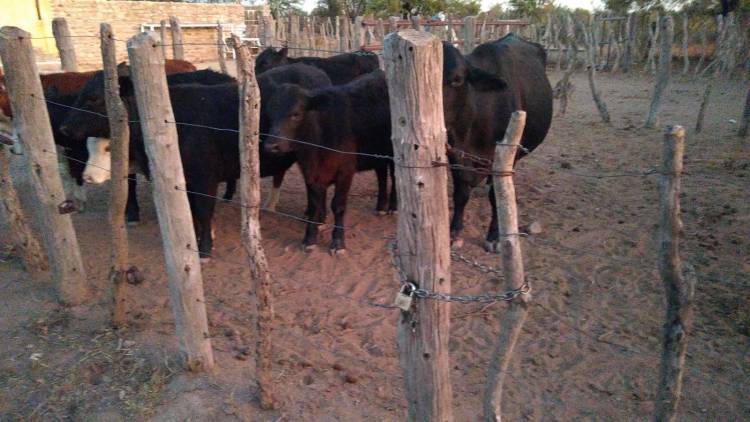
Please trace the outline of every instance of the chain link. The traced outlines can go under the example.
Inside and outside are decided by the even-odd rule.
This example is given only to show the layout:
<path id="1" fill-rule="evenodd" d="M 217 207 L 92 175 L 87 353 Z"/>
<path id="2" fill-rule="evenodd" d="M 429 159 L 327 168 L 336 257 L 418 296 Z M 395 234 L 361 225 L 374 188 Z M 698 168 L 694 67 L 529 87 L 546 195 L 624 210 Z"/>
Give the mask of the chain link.
<path id="1" fill-rule="evenodd" d="M 427 290 L 415 287 L 413 283 L 409 282 L 408 275 L 404 272 L 398 252 L 397 242 L 395 240 L 390 243 L 389 248 L 391 256 L 391 262 L 398 275 L 404 293 L 417 298 L 435 300 L 448 302 L 469 303 L 490 303 L 503 301 L 508 302 L 512 301 L 519 296 L 531 293 L 531 285 L 527 282 L 518 288 L 500 293 L 487 293 L 479 295 L 470 295 L 460 296 L 442 293 L 432 292 Z M 451 256 L 478 268 L 484 272 L 502 275 L 501 270 L 490 267 L 463 256 L 455 252 L 451 252 Z"/>
<path id="2" fill-rule="evenodd" d="M 479 270 L 487 274 L 495 275 L 503 279 L 504 275 L 503 270 L 496 268 L 490 266 L 479 262 L 475 259 L 467 257 L 457 252 L 452 250 L 451 253 L 451 257 L 453 260 L 462 262 Z"/>

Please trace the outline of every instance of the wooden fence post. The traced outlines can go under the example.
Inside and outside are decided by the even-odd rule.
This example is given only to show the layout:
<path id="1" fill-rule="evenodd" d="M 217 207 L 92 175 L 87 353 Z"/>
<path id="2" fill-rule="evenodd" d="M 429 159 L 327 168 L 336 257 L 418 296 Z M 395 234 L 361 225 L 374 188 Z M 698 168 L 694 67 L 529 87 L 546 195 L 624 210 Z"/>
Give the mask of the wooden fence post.
<path id="1" fill-rule="evenodd" d="M 659 269 L 665 289 L 667 302 L 666 321 L 663 328 L 663 348 L 660 367 L 658 392 L 655 404 L 655 421 L 675 421 L 681 393 L 683 369 L 687 347 L 687 339 L 692 329 L 693 313 L 693 300 L 695 284 L 695 272 L 689 264 L 683 267 L 679 253 L 679 240 L 682 234 L 683 226 L 680 216 L 680 197 L 685 131 L 680 125 L 666 128 L 664 137 L 662 173 L 659 177 L 660 205 L 660 223 L 658 235 L 659 249 Z"/>
<path id="2" fill-rule="evenodd" d="M 184 40 L 179 18 L 175 16 L 171 16 L 169 20 L 170 24 L 172 37 L 173 55 L 173 59 L 178 60 L 185 60 L 184 51 Z"/>
<path id="3" fill-rule="evenodd" d="M 709 103 L 713 87 L 713 79 L 709 78 L 706 84 L 699 109 L 695 129 L 696 134 L 701 132 L 703 128 L 703 123 L 705 115 L 705 112 Z"/>
<path id="4" fill-rule="evenodd" d="M 750 125 L 750 88 L 749 86 L 744 106 L 742 115 L 740 121 L 740 126 L 737 134 L 739 137 L 746 138 L 748 135 L 748 128 Z"/>
<path id="5" fill-rule="evenodd" d="M 398 22 L 399 18 L 395 16 L 390 16 L 388 19 L 389 25 L 388 29 L 388 33 L 393 33 L 398 31 Z"/>
<path id="6" fill-rule="evenodd" d="M 9 171 L 10 161 L 7 148 L 0 144 L 0 201 L 2 206 L 0 215 L 4 215 L 6 221 L 9 225 L 15 241 L 14 244 L 23 259 L 25 269 L 31 273 L 48 270 L 47 262 L 41 247 L 32 229 L 22 208 Z"/>
<path id="7" fill-rule="evenodd" d="M 223 28 L 221 22 L 217 20 L 217 47 L 218 59 L 221 73 L 228 74 L 228 72 L 225 54 L 226 56 Z"/>
<path id="8" fill-rule="evenodd" d="M 177 133 L 164 70 L 164 60 L 156 46 L 155 40 L 146 32 L 129 39 L 127 45 L 144 143 L 154 186 L 154 197 L 161 233 L 169 282 L 170 294 L 180 348 L 189 369 L 194 371 L 211 369 L 214 363 L 209 336 L 197 243 L 186 192 L 186 185 L 179 151 Z"/>
<path id="9" fill-rule="evenodd" d="M 587 31 L 585 27 L 583 27 L 584 36 L 586 44 L 587 72 L 588 80 L 593 99 L 601 118 L 604 123 L 610 123 L 610 116 L 607 108 L 606 103 L 603 99 L 596 83 L 596 67 L 594 51 L 595 49 L 593 33 L 591 31 Z"/>
<path id="10" fill-rule="evenodd" d="M 112 233 L 110 281 L 112 285 L 111 297 L 113 306 L 111 314 L 113 327 L 125 326 L 127 309 L 126 294 L 129 249 L 125 217 L 125 211 L 128 194 L 129 134 L 128 114 L 121 100 L 117 69 L 116 47 L 111 25 L 103 22 L 100 27 L 104 80 L 105 100 L 110 129 L 111 173 L 109 220 Z"/>
<path id="11" fill-rule="evenodd" d="M 493 168 L 493 179 L 494 193 L 497 204 L 498 224 L 501 240 L 499 246 L 504 274 L 509 289 L 523 289 L 528 292 L 519 296 L 508 304 L 508 308 L 502 318 L 497 346 L 490 363 L 484 401 L 484 421 L 500 421 L 502 414 L 502 396 L 508 368 L 518 339 L 527 316 L 531 298 L 526 284 L 518 225 L 517 207 L 514 183 L 512 178 L 514 161 L 525 127 L 526 115 L 525 111 L 516 111 L 512 115 L 502 143 L 496 145 Z"/>
<path id="12" fill-rule="evenodd" d="M 348 16 L 340 16 L 339 19 L 339 52 L 350 52 L 350 40 L 349 36 L 351 23 Z"/>
<path id="13" fill-rule="evenodd" d="M 233 36 L 231 40 L 237 56 L 237 73 L 240 84 L 240 108 L 239 117 L 241 174 L 240 185 L 242 212 L 242 241 L 247 257 L 256 296 L 257 314 L 257 331 L 258 335 L 256 357 L 256 371 L 260 396 L 260 407 L 267 410 L 275 407 L 273 388 L 274 382 L 272 375 L 272 336 L 274 313 L 272 301 L 271 279 L 263 246 L 259 220 L 260 203 L 260 176 L 259 147 L 260 93 L 255 76 L 254 61 L 248 47 L 242 44 L 237 36 Z"/>
<path id="14" fill-rule="evenodd" d="M 65 18 L 59 17 L 52 20 L 52 29 L 58 51 L 60 57 L 62 70 L 65 72 L 78 72 L 78 67 L 73 40 L 67 22 Z"/>
<path id="15" fill-rule="evenodd" d="M 85 268 L 82 263 L 77 239 L 70 215 L 61 212 L 60 206 L 66 200 L 60 175 L 56 150 L 47 109 L 31 42 L 31 34 L 15 27 L 3 27 L 0 31 L 0 55 L 5 71 L 5 80 L 13 113 L 13 127 L 23 148 L 26 174 L 31 182 L 35 198 L 41 212 L 43 243 L 62 303 L 69 305 L 77 305 L 83 303 L 87 296 Z"/>
<path id="16" fill-rule="evenodd" d="M 275 44 L 275 23 L 272 16 L 262 16 L 262 22 L 261 43 L 263 47 L 273 47 Z"/>
<path id="17" fill-rule="evenodd" d="M 446 147 L 447 137 L 443 121 L 442 78 L 442 48 L 440 40 L 430 33 L 411 30 L 403 30 L 387 36 L 384 43 L 384 54 L 390 101 L 394 154 L 399 202 L 398 231 L 398 253 L 401 270 L 408 280 L 419 288 L 434 292 L 449 293 L 451 289 L 449 225 L 448 221 L 447 172 L 444 167 L 434 168 L 433 162 L 447 162 Z M 418 300 L 408 311 L 402 312 L 398 327 L 398 341 L 400 361 L 404 375 L 409 420 L 452 421 L 452 391 L 448 351 L 450 303 L 431 300 Z"/>
<path id="18" fill-rule="evenodd" d="M 624 74 L 630 72 L 635 54 L 636 20 L 636 13 L 630 13 L 627 18 L 625 30 L 625 38 L 624 53 L 622 59 L 622 70 Z"/>
<path id="19" fill-rule="evenodd" d="M 689 52 L 689 31 L 688 29 L 689 17 L 687 12 L 683 12 L 682 19 L 682 37 L 683 63 L 683 67 L 682 74 L 685 75 L 689 72 L 690 65 Z"/>
<path id="20" fill-rule="evenodd" d="M 476 16 L 468 16 L 463 19 L 462 38 L 463 36 L 462 51 L 463 54 L 469 54 L 473 50 L 475 46 L 476 30 Z"/>
<path id="21" fill-rule="evenodd" d="M 363 25 L 363 16 L 356 16 L 354 22 L 354 45 L 352 49 L 353 51 L 360 50 L 364 46 L 365 36 L 365 29 Z"/>
<path id="22" fill-rule="evenodd" d="M 673 41 L 673 22 L 672 17 L 667 15 L 661 18 L 659 25 L 659 31 L 661 35 L 661 45 L 657 78 L 648 115 L 645 124 L 645 128 L 654 128 L 658 120 L 658 113 L 662 97 L 669 83 L 671 71 L 671 49 Z"/>
<path id="23" fill-rule="evenodd" d="M 160 22 L 160 30 L 161 44 L 162 54 L 166 61 L 167 57 L 167 47 L 166 49 L 167 41 L 167 25 L 168 21 L 163 19 Z"/>

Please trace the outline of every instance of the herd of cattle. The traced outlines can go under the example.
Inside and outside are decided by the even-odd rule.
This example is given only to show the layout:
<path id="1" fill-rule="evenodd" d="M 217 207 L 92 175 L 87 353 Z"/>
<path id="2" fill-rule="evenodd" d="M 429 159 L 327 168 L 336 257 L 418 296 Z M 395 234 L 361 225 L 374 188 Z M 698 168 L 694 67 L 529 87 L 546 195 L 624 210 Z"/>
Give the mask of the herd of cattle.
<path id="1" fill-rule="evenodd" d="M 284 174 L 296 162 L 306 182 L 308 222 L 302 245 L 308 250 L 318 244 L 318 226 L 326 220 L 326 188 L 336 186 L 331 205 L 335 223 L 330 247 L 333 252 L 345 250 L 344 219 L 348 194 L 355 172 L 376 170 L 378 188 L 376 211 L 383 214 L 397 210 L 394 161 L 377 156 L 392 156 L 390 107 L 386 79 L 375 55 L 363 52 L 347 53 L 328 58 L 287 58 L 286 50 L 266 49 L 256 59 L 256 72 L 261 94 L 261 177 L 273 177 L 273 190 L 266 206 L 274 209 Z M 545 72 L 546 55 L 542 47 L 511 34 L 496 41 L 480 45 L 467 56 L 444 42 L 443 89 L 445 123 L 448 135 L 448 156 L 452 164 L 461 164 L 452 170 L 454 211 L 450 225 L 451 239 L 457 239 L 463 226 L 463 214 L 472 189 L 483 181 L 487 174 L 470 170 L 491 163 L 496 142 L 501 141 L 513 110 L 526 110 L 527 122 L 517 158 L 539 146 L 548 132 L 552 116 L 552 91 Z M 212 220 L 219 183 L 227 182 L 225 199 L 231 199 L 240 173 L 238 131 L 239 95 L 235 78 L 209 70 L 197 71 L 191 63 L 168 59 L 165 64 L 172 108 L 177 126 L 180 151 L 188 191 L 198 193 L 188 195 L 200 252 L 208 255 L 212 248 Z M 103 72 L 41 74 L 55 143 L 65 149 L 70 175 L 79 185 L 104 183 L 110 177 L 109 129 L 104 98 Z M 126 218 L 129 223 L 139 221 L 135 173 L 150 177 L 129 68 L 122 63 L 118 69 L 121 94 L 130 118 L 130 176 Z M 486 241 L 488 249 L 495 250 L 499 238 L 493 190 L 488 194 L 493 213 Z M 13 117 L 3 82 L 0 78 L 0 107 L 5 115 Z M 470 160 L 471 154 L 487 160 Z"/>

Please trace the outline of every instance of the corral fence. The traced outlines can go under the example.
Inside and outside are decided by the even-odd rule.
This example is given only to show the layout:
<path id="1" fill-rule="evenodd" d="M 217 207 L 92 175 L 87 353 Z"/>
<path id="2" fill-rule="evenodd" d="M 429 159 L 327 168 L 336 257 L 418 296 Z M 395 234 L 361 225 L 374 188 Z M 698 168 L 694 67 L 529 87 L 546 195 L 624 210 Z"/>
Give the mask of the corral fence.
<path id="1" fill-rule="evenodd" d="M 470 18 L 438 24 L 433 21 L 389 21 L 390 36 L 384 22 L 359 19 L 358 31 L 342 32 L 349 20 L 333 27 L 332 20 L 318 26 L 322 32 L 336 35 L 337 45 L 318 53 L 352 51 L 376 43 L 382 27 L 382 55 L 389 87 L 394 157 L 379 157 L 395 161 L 399 202 L 398 233 L 383 257 L 392 261 L 399 284 L 394 286 L 395 303 L 367 303 L 384 310 L 399 310 L 398 341 L 410 420 L 452 420 L 452 397 L 448 351 L 451 304 L 508 302 L 508 310 L 499 323 L 501 330 L 488 372 L 484 401 L 484 418 L 498 421 L 502 412 L 502 394 L 513 353 L 532 302 L 532 288 L 525 274 L 521 253 L 523 239 L 556 245 L 536 232 L 519 230 L 512 164 L 526 123 L 525 111 L 514 112 L 504 138 L 498 141 L 493 161 L 455 150 L 482 165 L 471 167 L 450 163 L 446 154 L 447 139 L 443 119 L 442 88 L 442 47 L 436 31 L 449 38 L 463 22 L 464 40 L 452 40 L 462 47 L 482 40 L 483 28 L 494 27 L 501 33 L 514 25 L 525 28 L 527 23 L 500 21 L 478 27 Z M 214 364 L 203 293 L 200 261 L 187 196 L 206 194 L 187 191 L 177 146 L 177 126 L 192 123 L 174 121 L 163 66 L 167 48 L 154 33 L 142 33 L 126 41 L 138 106 L 143 137 L 149 159 L 180 349 L 189 370 L 207 370 Z M 13 110 L 13 124 L 23 151 L 21 157 L 43 219 L 41 238 L 62 303 L 79 304 L 89 301 L 85 273 L 58 168 L 58 158 L 28 33 L 6 26 L 0 32 L 0 54 L 6 73 L 6 84 Z M 687 339 L 692 323 L 692 298 L 695 282 L 694 270 L 680 261 L 678 244 L 681 228 L 679 200 L 685 132 L 679 125 L 665 129 L 662 167 L 622 173 L 581 174 L 595 179 L 656 176 L 660 181 L 659 268 L 667 293 L 667 314 L 656 410 L 658 420 L 673 420 L 679 401 Z M 258 340 L 256 372 L 262 409 L 275 407 L 271 359 L 273 310 L 272 275 L 263 251 L 259 220 L 260 204 L 258 148 L 259 134 L 259 99 L 251 47 L 233 35 L 228 46 L 236 51 L 240 92 L 239 136 L 242 166 L 241 199 L 233 203 L 242 209 L 242 236 L 245 255 L 258 301 Z M 451 250 L 448 226 L 448 170 L 453 168 L 477 172 L 492 177 L 500 231 L 498 268 L 489 267 Z M 123 214 L 127 173 L 127 119 L 119 99 L 114 54 L 118 40 L 107 24 L 102 24 L 100 36 L 106 84 L 108 116 L 112 133 L 112 196 L 110 216 L 114 242 L 112 249 L 112 322 L 116 327 L 125 324 L 124 288 L 137 271 L 128 266 Z M 7 175 L 7 147 L 0 147 L 3 205 L 18 230 L 14 231 L 29 270 L 44 266 L 43 256 Z M 472 296 L 453 295 L 451 284 L 451 260 L 465 263 L 502 278 L 508 290 Z M 260 38 L 263 48 L 286 43 L 296 50 L 309 50 L 322 45 L 296 35 L 298 19 L 290 18 L 290 30 L 280 30 L 262 17 Z M 178 20 L 171 21 L 173 55 L 179 57 L 181 49 Z M 62 42 L 60 50 L 64 63 L 75 63 L 74 49 Z M 312 222 L 306 218 L 266 210 L 299 221 Z M 669 31 L 671 17 L 659 21 Z M 353 44 L 339 44 L 346 38 L 358 40 Z M 62 21 L 60 37 L 68 38 Z M 225 43 L 217 42 L 220 55 Z M 669 65 L 660 67 L 669 76 Z M 372 26 L 373 37 L 365 36 Z"/>

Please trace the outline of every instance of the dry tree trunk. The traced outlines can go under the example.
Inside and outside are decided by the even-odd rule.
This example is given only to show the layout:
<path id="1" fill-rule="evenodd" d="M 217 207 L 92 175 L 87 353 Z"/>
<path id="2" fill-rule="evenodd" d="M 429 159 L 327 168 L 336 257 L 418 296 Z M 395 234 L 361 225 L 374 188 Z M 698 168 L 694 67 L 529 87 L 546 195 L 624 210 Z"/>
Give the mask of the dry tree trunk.
<path id="1" fill-rule="evenodd" d="M 696 134 L 701 132 L 703 128 L 703 123 L 706 109 L 709 103 L 710 98 L 713 85 L 713 79 L 708 79 L 704 92 L 700 106 L 695 129 Z"/>
<path id="2" fill-rule="evenodd" d="M 707 49 L 707 45 L 706 22 L 701 25 L 700 40 L 701 38 L 701 55 L 699 59 L 698 63 L 694 69 L 694 76 L 697 76 L 702 68 L 706 58 Z"/>
<path id="3" fill-rule="evenodd" d="M 682 74 L 686 76 L 689 71 L 690 66 L 689 51 L 689 35 L 688 28 L 689 18 L 687 12 L 684 12 L 682 19 L 682 29 L 683 37 L 682 41 L 683 57 L 683 61 L 684 59 Z"/>
<path id="4" fill-rule="evenodd" d="M 593 34 L 588 31 L 584 26 L 583 30 L 586 43 L 587 57 L 587 72 L 589 84 L 593 99 L 603 122 L 609 124 L 610 122 L 610 116 L 606 104 L 601 95 L 596 83 L 596 70 L 594 54 L 593 50 L 595 50 Z"/>

